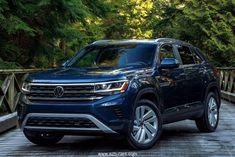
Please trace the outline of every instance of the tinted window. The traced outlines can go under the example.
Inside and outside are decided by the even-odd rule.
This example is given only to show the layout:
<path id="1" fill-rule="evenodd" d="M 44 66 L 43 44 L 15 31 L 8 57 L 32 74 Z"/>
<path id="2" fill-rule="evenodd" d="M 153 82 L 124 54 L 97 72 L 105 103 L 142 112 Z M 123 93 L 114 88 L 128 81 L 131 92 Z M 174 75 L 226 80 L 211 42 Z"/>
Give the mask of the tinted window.
<path id="1" fill-rule="evenodd" d="M 190 50 L 189 47 L 183 46 L 178 46 L 178 51 L 180 55 L 182 61 L 184 65 L 187 64 L 194 64 L 194 59 L 193 55 Z"/>
<path id="2" fill-rule="evenodd" d="M 165 45 L 161 47 L 160 52 L 160 53 L 159 57 L 160 55 L 159 59 L 160 57 L 160 61 L 161 63 L 162 59 L 167 58 L 175 58 L 173 51 L 173 47 L 170 45 Z"/>
<path id="3" fill-rule="evenodd" d="M 195 50 L 202 60 L 203 61 L 207 61 L 206 57 L 204 55 L 201 51 L 201 50 L 197 48 L 193 49 Z"/>
<path id="4" fill-rule="evenodd" d="M 73 62 L 71 66 L 73 67 L 88 68 L 110 67 L 116 67 L 137 66 L 148 66 L 152 65 L 156 47 L 155 45 L 145 44 L 127 44 L 123 45 L 119 45 L 97 46 L 93 46 L 86 49 L 83 55 Z"/>
<path id="5" fill-rule="evenodd" d="M 192 49 L 193 54 L 195 63 L 197 64 L 201 64 L 203 60 L 201 58 L 195 51 L 196 50 Z"/>

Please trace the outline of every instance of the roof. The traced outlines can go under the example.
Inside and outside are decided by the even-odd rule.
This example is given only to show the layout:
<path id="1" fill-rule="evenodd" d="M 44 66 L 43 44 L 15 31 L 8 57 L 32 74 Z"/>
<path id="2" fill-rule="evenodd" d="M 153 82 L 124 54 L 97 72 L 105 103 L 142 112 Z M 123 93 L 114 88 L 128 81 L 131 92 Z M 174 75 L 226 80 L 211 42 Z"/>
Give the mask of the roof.
<path id="1" fill-rule="evenodd" d="M 171 43 L 187 45 L 192 45 L 188 43 L 183 41 L 171 38 L 158 38 L 156 39 L 134 39 L 118 40 L 99 40 L 92 43 L 93 44 L 101 45 L 112 44 L 118 44 L 133 43 L 144 43 L 155 44 L 167 42 L 167 43 Z"/>

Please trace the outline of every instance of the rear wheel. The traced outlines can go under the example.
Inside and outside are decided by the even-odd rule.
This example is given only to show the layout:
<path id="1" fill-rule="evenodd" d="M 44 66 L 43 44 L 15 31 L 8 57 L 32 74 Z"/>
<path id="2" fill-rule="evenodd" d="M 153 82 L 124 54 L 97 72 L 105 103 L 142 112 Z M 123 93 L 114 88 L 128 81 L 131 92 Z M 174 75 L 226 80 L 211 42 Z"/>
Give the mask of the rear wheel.
<path id="1" fill-rule="evenodd" d="M 160 113 L 158 109 L 154 103 L 148 100 L 140 100 L 137 104 L 134 111 L 133 119 L 130 130 L 129 131 L 127 139 L 131 147 L 135 149 L 147 149 L 152 147 L 160 137 L 162 129 L 162 122 Z"/>
<path id="2" fill-rule="evenodd" d="M 63 135 L 58 134 L 42 133 L 31 131 L 25 130 L 23 131 L 26 138 L 31 142 L 38 145 L 44 145 L 46 146 L 57 143 L 58 142 L 63 138 Z"/>
<path id="3" fill-rule="evenodd" d="M 202 132 L 211 132 L 215 131 L 218 125 L 219 119 L 219 103 L 218 98 L 216 94 L 212 92 L 210 92 L 207 96 L 205 102 L 205 108 L 204 113 L 202 117 L 198 119 L 196 119 L 196 124 L 198 129 Z"/>

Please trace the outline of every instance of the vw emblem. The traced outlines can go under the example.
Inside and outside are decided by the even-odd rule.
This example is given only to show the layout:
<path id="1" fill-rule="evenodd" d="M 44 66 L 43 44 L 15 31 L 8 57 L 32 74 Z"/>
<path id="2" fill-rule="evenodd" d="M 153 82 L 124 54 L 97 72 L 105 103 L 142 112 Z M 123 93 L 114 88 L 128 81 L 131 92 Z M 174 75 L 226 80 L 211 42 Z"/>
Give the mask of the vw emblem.
<path id="1" fill-rule="evenodd" d="M 64 88 L 60 86 L 58 86 L 54 89 L 54 93 L 55 97 L 59 98 L 63 96 L 64 92 Z"/>

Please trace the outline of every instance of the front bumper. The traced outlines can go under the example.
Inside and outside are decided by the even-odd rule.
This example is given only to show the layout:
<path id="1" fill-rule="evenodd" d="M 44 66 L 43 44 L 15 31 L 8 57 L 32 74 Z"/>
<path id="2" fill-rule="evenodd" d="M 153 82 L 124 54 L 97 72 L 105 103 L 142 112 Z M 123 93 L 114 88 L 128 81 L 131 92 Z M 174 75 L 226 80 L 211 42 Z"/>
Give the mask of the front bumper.
<path id="1" fill-rule="evenodd" d="M 18 105 L 18 112 L 19 122 L 22 129 L 24 129 L 42 132 L 55 132 L 67 134 L 79 134 L 102 133 L 106 133 L 110 134 L 121 133 L 119 134 L 127 133 L 129 127 L 131 111 L 131 104 L 124 94 L 109 96 L 100 100 L 92 102 L 81 102 L 77 103 L 71 102 L 32 102 L 26 101 L 25 95 L 22 95 Z"/>
<path id="2" fill-rule="evenodd" d="M 82 132 L 86 131 L 91 132 L 96 132 L 113 133 L 117 133 L 104 124 L 96 118 L 94 116 L 87 114 L 69 114 L 43 113 L 29 113 L 25 118 L 22 124 L 22 129 L 33 130 L 45 132 L 46 131 L 51 132 L 49 131 L 54 131 L 69 132 L 67 131 L 76 132 Z M 84 119 L 90 123 L 85 123 L 87 125 L 84 125 Z M 60 122 L 64 121 L 63 122 L 63 123 Z"/>

